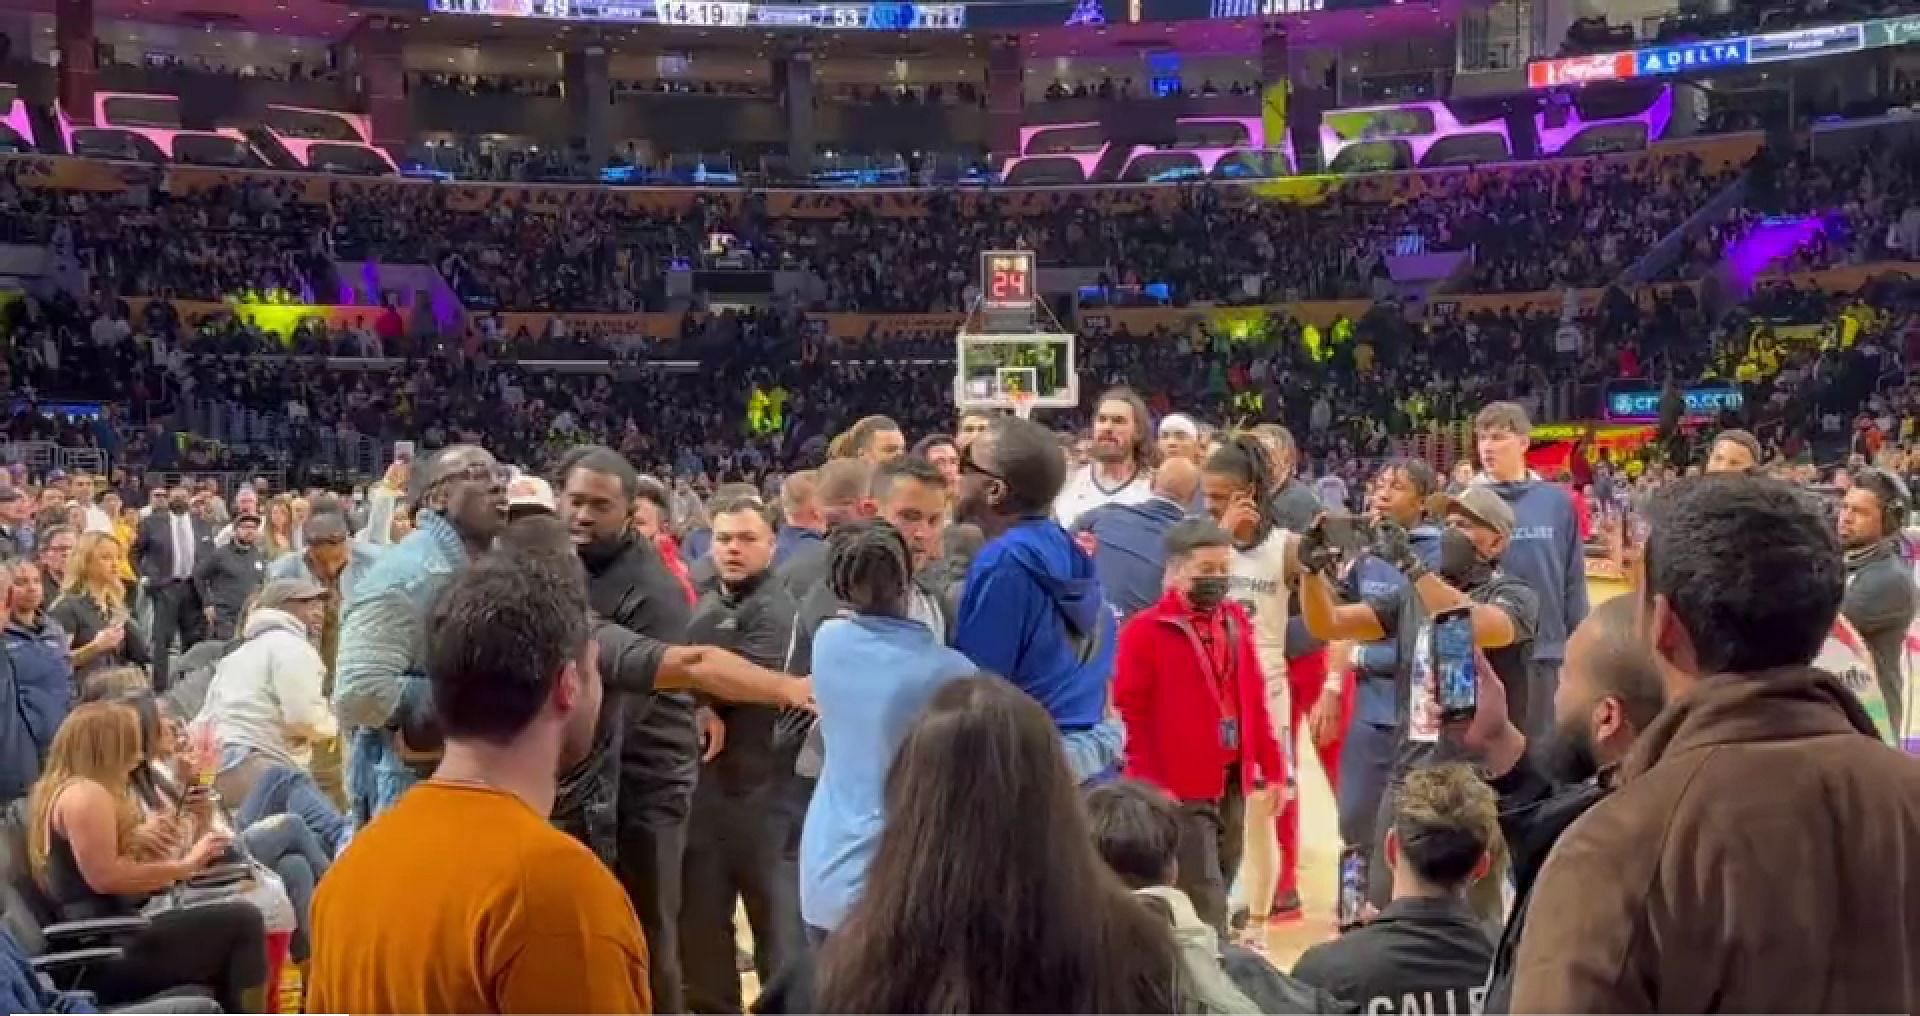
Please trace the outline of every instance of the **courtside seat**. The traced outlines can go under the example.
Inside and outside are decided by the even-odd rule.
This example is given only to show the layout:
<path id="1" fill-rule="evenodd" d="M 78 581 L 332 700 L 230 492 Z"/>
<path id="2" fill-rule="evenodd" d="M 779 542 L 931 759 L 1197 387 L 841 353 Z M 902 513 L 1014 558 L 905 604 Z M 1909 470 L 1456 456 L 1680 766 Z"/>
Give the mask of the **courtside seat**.
<path id="1" fill-rule="evenodd" d="M 40 887 L 31 872 L 27 843 L 28 824 L 25 801 L 14 801 L 0 813 L 0 923 L 30 959 L 45 988 L 60 991 L 86 991 L 89 974 L 121 959 L 125 944 L 150 925 L 146 918 L 135 915 L 72 921 L 59 921 L 59 908 Z M 191 1013 L 218 1013 L 222 1011 L 205 988 L 176 989 L 136 1007 L 132 1011 Z"/>

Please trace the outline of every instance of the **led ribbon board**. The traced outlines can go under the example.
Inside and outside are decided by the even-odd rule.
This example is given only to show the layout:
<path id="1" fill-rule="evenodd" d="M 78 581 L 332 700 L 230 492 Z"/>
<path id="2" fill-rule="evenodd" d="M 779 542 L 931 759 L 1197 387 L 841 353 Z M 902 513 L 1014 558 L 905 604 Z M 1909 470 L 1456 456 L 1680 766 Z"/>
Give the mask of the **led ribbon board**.
<path id="1" fill-rule="evenodd" d="M 1726 39 L 1536 61 L 1527 64 L 1529 87 L 1541 88 L 1671 75 L 1726 68 L 1796 61 L 1882 48 L 1902 46 L 1920 40 L 1920 14 L 1903 17 L 1819 26 Z"/>
<path id="2" fill-rule="evenodd" d="M 916 4 L 912 3 L 767 3 L 745 0 L 531 0 L 428 0 L 428 9 L 434 13 L 576 21 L 593 21 L 709 28 L 808 28 L 812 29 L 906 31 L 911 30 L 956 31 L 967 28 L 967 8 L 963 3 Z"/>

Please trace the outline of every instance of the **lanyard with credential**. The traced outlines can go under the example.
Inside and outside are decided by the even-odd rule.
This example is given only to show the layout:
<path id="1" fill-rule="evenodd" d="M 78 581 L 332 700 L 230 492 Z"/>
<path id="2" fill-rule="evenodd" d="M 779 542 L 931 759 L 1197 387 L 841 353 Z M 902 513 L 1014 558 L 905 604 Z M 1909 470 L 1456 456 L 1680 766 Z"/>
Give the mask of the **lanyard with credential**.
<path id="1" fill-rule="evenodd" d="M 1174 623 L 1185 634 L 1200 660 L 1206 676 L 1204 683 L 1218 711 L 1222 713 L 1220 740 L 1224 750 L 1237 752 L 1240 748 L 1240 708 L 1236 697 L 1231 717 L 1224 716 L 1228 711 L 1222 692 L 1222 686 L 1228 686 L 1231 693 L 1237 694 L 1237 685 L 1232 683 L 1238 669 L 1237 651 L 1238 637 L 1237 624 L 1230 613 L 1222 616 L 1226 649 L 1227 670 L 1223 672 L 1217 667 L 1213 654 L 1209 652 L 1188 618 L 1177 619 Z"/>

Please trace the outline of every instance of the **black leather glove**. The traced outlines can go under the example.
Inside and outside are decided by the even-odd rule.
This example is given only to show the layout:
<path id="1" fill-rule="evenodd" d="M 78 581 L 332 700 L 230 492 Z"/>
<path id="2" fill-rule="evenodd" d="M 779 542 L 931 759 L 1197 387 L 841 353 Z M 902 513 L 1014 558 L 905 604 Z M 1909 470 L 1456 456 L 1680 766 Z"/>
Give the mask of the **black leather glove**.
<path id="1" fill-rule="evenodd" d="M 1302 536 L 1298 551 L 1298 557 L 1303 569 L 1332 579 L 1339 560 L 1339 553 L 1328 541 L 1321 521 L 1316 520 Z"/>
<path id="2" fill-rule="evenodd" d="M 1372 551 L 1375 556 L 1399 570 L 1408 577 L 1409 581 L 1416 581 L 1427 570 L 1412 545 L 1408 531 L 1396 523 L 1384 520 L 1376 526 Z"/>

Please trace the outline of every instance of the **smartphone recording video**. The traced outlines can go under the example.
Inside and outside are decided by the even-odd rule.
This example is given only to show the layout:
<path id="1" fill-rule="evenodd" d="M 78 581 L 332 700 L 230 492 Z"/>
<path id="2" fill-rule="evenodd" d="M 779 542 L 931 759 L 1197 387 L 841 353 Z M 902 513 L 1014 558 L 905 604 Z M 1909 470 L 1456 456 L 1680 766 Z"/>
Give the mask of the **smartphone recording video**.
<path id="1" fill-rule="evenodd" d="M 1475 714 L 1478 702 L 1478 677 L 1471 607 L 1460 607 L 1437 614 L 1432 621 L 1431 644 L 1439 710 L 1441 722 L 1457 722 L 1469 719 Z"/>
<path id="2" fill-rule="evenodd" d="M 1366 901 L 1368 859 L 1365 847 L 1348 846 L 1341 852 L 1339 866 L 1339 893 L 1337 903 L 1337 917 L 1338 927 L 1343 930 L 1356 926 L 1361 922 L 1362 911 Z"/>

